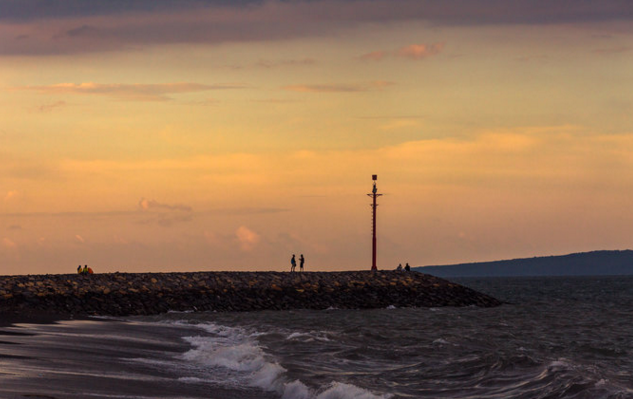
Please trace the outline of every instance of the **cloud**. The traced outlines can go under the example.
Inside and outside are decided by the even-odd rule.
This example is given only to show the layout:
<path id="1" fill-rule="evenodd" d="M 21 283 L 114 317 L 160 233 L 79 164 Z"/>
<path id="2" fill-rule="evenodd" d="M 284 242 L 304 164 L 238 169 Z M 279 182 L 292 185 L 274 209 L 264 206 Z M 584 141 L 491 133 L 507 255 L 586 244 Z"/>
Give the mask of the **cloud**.
<path id="1" fill-rule="evenodd" d="M 254 66 L 267 69 L 271 69 L 281 67 L 311 66 L 317 64 L 316 60 L 312 58 L 306 58 L 302 59 L 293 60 L 293 59 L 277 61 L 259 60 Z"/>
<path id="2" fill-rule="evenodd" d="M 167 95 L 176 94 L 242 88 L 242 86 L 234 85 L 210 85 L 195 83 L 184 82 L 157 84 L 102 84 L 90 82 L 80 83 L 81 84 L 69 83 L 65 83 L 43 86 L 26 86 L 14 87 L 15 90 L 28 90 L 37 91 L 43 94 L 51 94 L 60 95 L 64 94 L 81 95 L 98 95 L 114 97 L 119 99 L 137 101 L 167 101 L 172 99 Z"/>
<path id="3" fill-rule="evenodd" d="M 200 106 L 207 107 L 216 106 L 221 103 L 220 102 L 220 101 L 216 99 L 209 98 L 204 100 L 196 101 L 190 101 L 186 103 L 193 106 Z"/>
<path id="4" fill-rule="evenodd" d="M 445 44 L 443 43 L 435 43 L 433 44 L 413 44 L 402 47 L 399 49 L 390 51 L 386 50 L 375 51 L 359 56 L 358 59 L 365 61 L 381 61 L 387 58 L 402 58 L 412 60 L 421 60 L 438 55 L 443 51 Z"/>
<path id="5" fill-rule="evenodd" d="M 181 204 L 175 204 L 173 205 L 160 203 L 154 200 L 148 200 L 142 197 L 138 205 L 139 209 L 144 211 L 153 210 L 160 210 L 179 211 L 190 212 L 193 210 L 190 206 Z"/>
<path id="6" fill-rule="evenodd" d="M 257 21 L 257 16 L 275 10 L 284 16 L 289 13 L 294 16 L 311 16 L 305 20 L 330 21 L 342 20 L 349 21 L 386 21 L 408 19 L 416 19 L 455 24 L 509 23 L 545 23 L 587 21 L 602 21 L 632 19 L 630 4 L 624 0 L 585 1 L 572 8 L 567 3 L 544 0 L 477 0 L 447 0 L 440 2 L 433 0 L 329 0 L 284 2 L 260 0 L 146 0 L 99 2 L 87 2 L 83 0 L 52 0 L 45 2 L 41 0 L 3 0 L 0 4 L 0 21 L 17 22 L 59 20 L 120 19 L 132 15 L 140 19 L 148 15 L 177 16 L 184 13 L 202 15 L 206 17 L 214 13 L 254 15 L 250 17 Z M 83 22 L 80 27 L 92 25 Z"/>
<path id="7" fill-rule="evenodd" d="M 137 224 L 144 225 L 158 225 L 162 227 L 168 228 L 181 223 L 191 222 L 193 220 L 193 216 L 190 214 L 178 214 L 156 213 L 144 215 L 144 217 L 136 222 Z"/>
<path id="8" fill-rule="evenodd" d="M 4 199 L 5 202 L 8 202 L 16 198 L 19 194 L 19 192 L 15 190 L 10 190 L 12 191 L 8 191 L 5 196 Z"/>
<path id="9" fill-rule="evenodd" d="M 383 125 L 379 126 L 379 129 L 386 131 L 405 129 L 418 127 L 422 124 L 418 119 L 404 118 L 397 118 L 392 120 L 391 120 Z"/>
<path id="10" fill-rule="evenodd" d="M 382 60 L 390 55 L 390 53 L 385 51 L 375 51 L 359 56 L 358 58 L 364 61 L 378 61 Z"/>
<path id="11" fill-rule="evenodd" d="M 143 218 L 137 223 L 144 224 L 157 224 L 163 227 L 170 227 L 178 223 L 189 222 L 193 220 L 192 214 L 193 210 L 190 206 L 182 204 L 166 204 L 160 203 L 154 200 L 148 200 L 142 197 L 138 204 L 138 208 L 143 214 Z"/>
<path id="12" fill-rule="evenodd" d="M 421 44 L 413 44 L 399 49 L 396 53 L 397 56 L 413 60 L 418 60 L 427 58 L 438 54 L 442 51 L 444 47 L 444 43 L 436 43 L 431 45 Z"/>
<path id="13" fill-rule="evenodd" d="M 231 2 L 210 0 L 158 1 L 125 1 L 125 7 L 118 2 L 90 2 L 53 0 L 45 4 L 40 0 L 3 0 L 0 6 L 0 55 L 51 55 L 133 50 L 150 46 L 188 44 L 216 45 L 221 43 L 274 41 L 339 34 L 363 24 L 384 24 L 403 21 L 421 21 L 437 26 L 576 24 L 627 21 L 633 19 L 630 2 L 619 0 L 585 1 L 571 8 L 568 3 L 542 0 L 445 0 L 372 0 L 270 1 L 252 0 Z"/>
<path id="14" fill-rule="evenodd" d="M 77 28 L 71 29 L 65 32 L 65 35 L 70 37 L 89 36 L 95 36 L 100 32 L 97 28 L 86 25 L 83 25 Z"/>
<path id="15" fill-rule="evenodd" d="M 260 236 L 245 226 L 241 226 L 236 230 L 235 235 L 242 251 L 248 252 L 253 250 L 256 245 L 260 242 Z"/>
<path id="16" fill-rule="evenodd" d="M 46 180 L 51 181 L 60 178 L 60 173 L 59 166 L 55 163 L 49 160 L 43 159 L 39 158 L 19 158 L 9 161 L 3 159 L 4 163 L 0 163 L 0 170 L 4 177 L 8 177 L 20 180 L 27 180 L 42 181 Z M 14 199 L 16 194 L 13 194 Z"/>
<path id="17" fill-rule="evenodd" d="M 65 101 L 56 101 L 56 102 L 41 105 L 41 106 L 37 107 L 37 111 L 41 113 L 48 113 L 60 108 L 61 108 L 67 105 Z"/>
<path id="18" fill-rule="evenodd" d="M 394 84 L 393 82 L 381 81 L 374 81 L 376 82 L 349 84 L 318 84 L 292 85 L 284 86 L 283 89 L 289 91 L 312 93 L 344 93 L 365 92 L 384 88 Z"/>
<path id="19" fill-rule="evenodd" d="M 629 46 L 615 46 L 617 47 L 602 48 L 593 50 L 593 53 L 606 55 L 623 53 L 631 51 L 631 47 Z"/>
<path id="20" fill-rule="evenodd" d="M 2 241 L 2 245 L 4 248 L 12 250 L 17 249 L 17 247 L 18 247 L 16 243 L 10 239 L 5 237 Z"/>
<path id="21" fill-rule="evenodd" d="M 0 254 L 4 253 L 8 257 L 3 259 L 3 261 L 9 260 L 6 258 L 12 258 L 12 260 L 19 261 L 21 260 L 20 248 L 17 243 L 10 239 L 5 237 L 0 242 Z M 7 266 L 4 263 L 3 266 Z"/>
<path id="22" fill-rule="evenodd" d="M 515 60 L 519 62 L 525 62 L 542 61 L 547 60 L 550 58 L 548 56 L 544 55 L 535 55 L 533 56 L 527 56 L 517 57 Z"/>

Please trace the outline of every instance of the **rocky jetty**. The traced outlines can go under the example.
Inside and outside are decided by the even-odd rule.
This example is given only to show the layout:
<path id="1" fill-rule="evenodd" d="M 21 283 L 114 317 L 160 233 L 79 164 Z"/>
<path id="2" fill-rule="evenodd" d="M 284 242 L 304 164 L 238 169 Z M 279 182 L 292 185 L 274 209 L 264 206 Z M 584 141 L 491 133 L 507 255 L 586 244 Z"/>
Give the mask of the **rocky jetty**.
<path id="1" fill-rule="evenodd" d="M 314 272 L 296 273 L 274 272 L 206 272 L 184 273 L 123 273 L 80 275 L 76 274 L 56 275 L 0 276 L 0 313 L 25 313 L 34 312 L 73 315 L 103 315 L 116 316 L 157 314 L 169 311 L 241 311 L 338 308 L 345 309 L 385 308 L 390 306 L 401 307 L 479 306 L 486 307 L 501 305 L 500 301 L 460 285 L 432 276 L 414 272 L 380 271 L 354 271 L 350 272 Z"/>

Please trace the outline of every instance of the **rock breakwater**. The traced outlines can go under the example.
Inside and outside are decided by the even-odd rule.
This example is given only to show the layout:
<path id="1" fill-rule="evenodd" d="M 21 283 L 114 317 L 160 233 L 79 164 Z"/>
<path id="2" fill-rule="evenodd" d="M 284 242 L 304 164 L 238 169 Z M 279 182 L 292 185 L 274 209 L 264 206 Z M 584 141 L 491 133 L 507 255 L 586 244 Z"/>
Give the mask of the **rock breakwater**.
<path id="1" fill-rule="evenodd" d="M 75 274 L 55 275 L 0 276 L 0 312 L 7 313 L 47 312 L 61 314 L 125 316 L 130 315 L 150 315 L 173 311 L 242 311 L 339 308 L 354 309 L 397 307 L 479 306 L 484 307 L 499 306 L 501 302 L 489 296 L 439 278 L 415 272 L 379 271 L 353 271 L 349 272 L 315 272 L 295 273 L 273 272 L 206 272 L 184 273 L 121 273 L 82 275 Z"/>

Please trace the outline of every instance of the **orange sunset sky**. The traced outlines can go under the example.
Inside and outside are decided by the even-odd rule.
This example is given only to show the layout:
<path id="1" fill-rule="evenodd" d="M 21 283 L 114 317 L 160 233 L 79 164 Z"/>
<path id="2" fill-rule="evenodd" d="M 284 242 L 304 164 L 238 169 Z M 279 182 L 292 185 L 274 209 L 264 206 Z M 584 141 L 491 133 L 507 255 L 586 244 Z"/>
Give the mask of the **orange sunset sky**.
<path id="1" fill-rule="evenodd" d="M 301 1 L 124 0 L 110 1 L 56 0 L 0 0 L 0 274 L 72 273 L 79 264 L 88 264 L 97 271 L 289 270 L 291 254 L 305 254 L 307 270 L 369 269 L 371 265 L 371 174 L 377 174 L 380 199 L 378 222 L 378 267 L 391 269 L 407 261 L 413 266 L 559 254 L 600 249 L 633 248 L 633 3 L 626 0 L 545 1 L 541 0 L 323 0 Z"/>

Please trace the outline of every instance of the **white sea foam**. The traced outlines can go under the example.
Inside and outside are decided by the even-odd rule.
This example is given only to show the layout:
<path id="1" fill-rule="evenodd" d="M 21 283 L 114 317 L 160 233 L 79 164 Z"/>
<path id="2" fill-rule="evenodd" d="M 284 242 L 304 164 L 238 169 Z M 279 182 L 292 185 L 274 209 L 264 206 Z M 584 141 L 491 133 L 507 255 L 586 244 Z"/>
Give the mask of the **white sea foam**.
<path id="1" fill-rule="evenodd" d="M 390 397 L 377 395 L 353 385 L 334 382 L 326 387 L 314 391 L 299 380 L 289 381 L 287 377 L 287 370 L 278 363 L 275 358 L 266 353 L 255 338 L 262 334 L 250 333 L 243 329 L 209 323 L 198 326 L 211 335 L 207 336 L 194 336 L 183 338 L 193 346 L 189 351 L 181 355 L 182 360 L 200 365 L 208 370 L 209 379 L 222 384 L 233 386 L 247 386 L 277 393 L 283 399 L 384 399 Z M 311 331 L 307 333 L 294 332 L 288 335 L 287 339 L 314 339 L 318 337 L 328 341 L 323 332 Z M 195 383 L 202 382 L 200 378 L 195 377 L 179 378 L 183 382 Z"/>
<path id="2" fill-rule="evenodd" d="M 206 331 L 210 332 L 212 336 L 202 336 L 188 337 L 184 339 L 192 345 L 192 349 L 181 355 L 184 360 L 202 365 L 211 370 L 211 375 L 216 374 L 215 371 L 222 370 L 222 382 L 237 386 L 244 385 L 260 388 L 267 391 L 283 391 L 283 376 L 286 370 L 276 362 L 268 357 L 261 347 L 244 330 L 212 324 L 202 326 Z"/>
<path id="3" fill-rule="evenodd" d="M 292 333 L 285 338 L 288 340 L 298 340 L 304 342 L 310 342 L 317 341 L 326 342 L 330 341 L 325 332 L 311 331 L 306 333 L 304 332 L 296 332 Z"/>
<path id="4" fill-rule="evenodd" d="M 308 336 L 308 334 L 295 332 L 291 334 L 285 339 L 290 340 L 306 337 L 304 336 Z"/>
<path id="5" fill-rule="evenodd" d="M 386 399 L 392 397 L 392 395 L 377 395 L 369 391 L 350 384 L 348 384 L 333 382 L 327 389 L 316 396 L 316 399 Z"/>
<path id="6" fill-rule="evenodd" d="M 396 309 L 398 308 L 394 305 L 389 305 L 386 309 L 391 310 Z"/>
<path id="7" fill-rule="evenodd" d="M 290 382 L 285 384 L 282 396 L 282 399 L 309 399 L 311 395 L 309 390 L 307 386 L 297 379 L 296 381 Z"/>
<path id="8" fill-rule="evenodd" d="M 560 358 L 560 359 L 551 362 L 547 365 L 547 369 L 549 370 L 556 369 L 560 369 L 565 370 L 574 368 L 573 367 L 573 366 L 569 361 L 569 360 L 564 358 Z"/>

